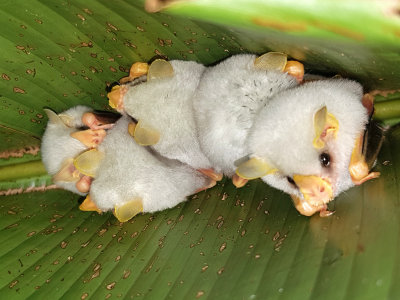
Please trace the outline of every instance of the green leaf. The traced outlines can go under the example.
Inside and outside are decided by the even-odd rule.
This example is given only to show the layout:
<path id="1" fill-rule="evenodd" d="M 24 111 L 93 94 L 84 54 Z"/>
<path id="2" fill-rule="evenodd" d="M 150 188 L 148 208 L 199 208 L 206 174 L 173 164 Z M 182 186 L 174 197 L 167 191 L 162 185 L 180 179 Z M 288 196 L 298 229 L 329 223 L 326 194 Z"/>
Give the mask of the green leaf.
<path id="1" fill-rule="evenodd" d="M 381 177 L 341 194 L 332 204 L 335 214 L 328 218 L 299 216 L 289 197 L 258 180 L 252 181 L 242 189 L 236 189 L 229 180 L 225 180 L 212 189 L 194 196 L 175 208 L 157 213 L 140 215 L 123 225 L 110 213 L 101 215 L 78 211 L 79 196 L 54 188 L 39 161 L 40 140 L 47 120 L 42 108 L 49 107 L 58 112 L 81 103 L 97 109 L 108 109 L 105 86 L 127 75 L 131 63 L 138 61 L 148 62 L 157 55 L 171 59 L 195 60 L 210 65 L 236 53 L 280 51 L 304 63 L 308 71 L 329 75 L 337 74 L 359 80 L 367 90 L 399 90 L 399 42 L 400 22 L 395 15 L 387 16 L 371 1 L 259 1 L 196 0 L 172 4 L 165 12 L 149 14 L 143 10 L 144 1 L 97 1 L 5 0 L 0 3 L 1 46 L 0 81 L 0 191 L 0 215 L 0 295 L 5 299 L 45 298 L 86 299 L 118 298 L 175 299 L 399 299 L 400 261 L 399 225 L 400 129 L 395 127 L 387 137 L 375 168 L 382 173 Z M 398 93 L 378 91 L 375 99 L 383 109 L 388 103 L 397 106 Z M 388 123 L 398 123 L 398 116 L 382 114 L 378 108 L 376 118 Z"/>

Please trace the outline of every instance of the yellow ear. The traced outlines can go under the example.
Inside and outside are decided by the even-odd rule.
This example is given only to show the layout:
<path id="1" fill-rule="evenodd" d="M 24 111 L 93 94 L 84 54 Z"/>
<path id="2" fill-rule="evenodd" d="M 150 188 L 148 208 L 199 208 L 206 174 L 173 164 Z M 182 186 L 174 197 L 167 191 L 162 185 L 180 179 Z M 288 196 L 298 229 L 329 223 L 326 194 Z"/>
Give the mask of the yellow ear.
<path id="1" fill-rule="evenodd" d="M 266 70 L 270 70 L 283 71 L 287 63 L 287 55 L 283 53 L 277 52 L 268 52 L 255 59 L 254 64 L 255 68 L 257 69 Z"/>
<path id="2" fill-rule="evenodd" d="M 326 106 L 325 106 L 320 109 L 314 114 L 314 123 L 315 137 L 313 142 L 313 146 L 317 149 L 320 149 L 324 147 L 327 140 L 332 137 L 336 138 L 339 127 L 339 123 L 335 116 L 329 113 L 328 112 Z"/>
<path id="3" fill-rule="evenodd" d="M 236 170 L 236 174 L 241 177 L 249 180 L 259 178 L 264 176 L 268 174 L 271 174 L 279 170 L 274 168 L 266 162 L 263 160 L 259 158 L 254 157 L 240 164 Z"/>
<path id="4" fill-rule="evenodd" d="M 156 59 L 150 66 L 148 70 L 147 76 L 147 80 L 150 81 L 156 79 L 162 78 L 171 77 L 174 75 L 174 71 L 172 66 L 168 61 L 161 59 Z"/>
<path id="5" fill-rule="evenodd" d="M 78 156 L 74 159 L 73 163 L 75 167 L 79 172 L 83 174 L 91 177 L 95 177 L 99 166 L 104 157 L 104 153 L 96 149 L 92 149 L 84 152 Z"/>
<path id="6" fill-rule="evenodd" d="M 131 123 L 128 127 L 128 131 L 134 138 L 137 143 L 142 146 L 149 146 L 157 144 L 160 138 L 160 132 L 150 126 L 146 125 L 143 121 L 139 120 L 137 124 L 135 125 Z"/>
<path id="7" fill-rule="evenodd" d="M 117 219 L 121 222 L 125 222 L 129 220 L 138 214 L 142 212 L 143 212 L 143 204 L 142 199 L 138 198 L 134 198 L 133 200 L 121 205 L 116 205 L 114 209 L 114 214 Z"/>
<path id="8" fill-rule="evenodd" d="M 73 158 L 69 158 L 64 161 L 59 171 L 53 176 L 52 180 L 55 182 L 60 182 L 58 181 L 65 182 L 76 182 L 80 177 L 79 171 L 75 169 L 73 162 Z"/>
<path id="9" fill-rule="evenodd" d="M 49 120 L 49 123 L 54 124 L 59 124 L 68 125 L 64 123 L 63 119 L 53 111 L 49 109 L 44 109 L 44 111 L 46 114 Z"/>

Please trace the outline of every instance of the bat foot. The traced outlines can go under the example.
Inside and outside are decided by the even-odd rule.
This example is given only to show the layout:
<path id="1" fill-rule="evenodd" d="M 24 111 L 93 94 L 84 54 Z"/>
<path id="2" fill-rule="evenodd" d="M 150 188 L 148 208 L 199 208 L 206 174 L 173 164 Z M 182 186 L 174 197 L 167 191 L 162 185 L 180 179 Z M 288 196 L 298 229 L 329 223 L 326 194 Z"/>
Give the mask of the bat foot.
<path id="1" fill-rule="evenodd" d="M 128 88 L 129 87 L 116 85 L 112 88 L 111 92 L 107 94 L 107 96 L 109 100 L 109 105 L 113 108 L 117 110 L 119 112 L 123 112 L 124 108 L 123 102 L 123 98 L 127 91 L 128 91 Z"/>
<path id="2" fill-rule="evenodd" d="M 248 181 L 248 179 L 243 178 L 236 174 L 234 174 L 232 178 L 232 182 L 236 188 L 240 188 L 246 185 Z"/>
<path id="3" fill-rule="evenodd" d="M 148 72 L 149 67 L 147 63 L 141 62 L 137 62 L 133 64 L 130 69 L 129 76 L 125 77 L 120 80 L 121 85 L 122 84 L 132 81 L 137 78 L 147 74 Z"/>
<path id="4" fill-rule="evenodd" d="M 210 168 L 208 169 L 198 169 L 199 172 L 215 181 L 219 181 L 222 180 L 223 176 L 223 174 L 214 172 L 214 169 Z"/>
<path id="5" fill-rule="evenodd" d="M 102 142 L 106 135 L 106 131 L 103 129 L 99 129 L 95 130 L 91 129 L 87 129 L 89 130 L 78 131 L 71 133 L 70 136 L 78 140 L 83 144 L 89 148 L 95 148 Z"/>

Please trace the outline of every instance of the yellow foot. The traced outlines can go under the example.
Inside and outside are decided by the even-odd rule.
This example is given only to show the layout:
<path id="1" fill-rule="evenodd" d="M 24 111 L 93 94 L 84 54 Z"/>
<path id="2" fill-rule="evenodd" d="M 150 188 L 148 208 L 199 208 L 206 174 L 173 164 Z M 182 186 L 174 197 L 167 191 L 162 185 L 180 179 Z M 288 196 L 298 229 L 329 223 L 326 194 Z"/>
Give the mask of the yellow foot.
<path id="1" fill-rule="evenodd" d="M 297 82 L 299 83 L 303 81 L 304 73 L 304 65 L 301 63 L 297 61 L 288 61 L 285 66 L 284 70 L 283 71 L 296 78 Z"/>
<path id="2" fill-rule="evenodd" d="M 103 129 L 91 130 L 93 129 L 87 129 L 89 130 L 78 131 L 71 133 L 70 136 L 78 140 L 82 143 L 89 148 L 94 148 L 96 147 L 102 142 L 106 135 L 106 131 Z"/>
<path id="3" fill-rule="evenodd" d="M 103 213 L 102 212 L 97 206 L 91 199 L 90 195 L 88 195 L 79 207 L 80 210 L 85 211 L 95 211 L 99 213 Z"/>
<path id="4" fill-rule="evenodd" d="M 297 61 L 287 61 L 287 55 L 283 53 L 277 52 L 268 52 L 255 59 L 254 63 L 255 69 L 272 70 L 280 71 L 282 72 L 286 72 L 290 75 L 296 78 L 299 83 L 303 81 L 304 73 L 304 68 L 303 64 Z"/>
<path id="5" fill-rule="evenodd" d="M 366 164 L 365 158 L 362 152 L 363 142 L 363 133 L 356 140 L 355 145 L 353 149 L 349 166 L 349 172 L 352 180 L 355 185 L 359 185 L 371 179 L 376 178 L 380 176 L 380 172 L 369 172 L 369 168 L 367 162 Z"/>
<path id="6" fill-rule="evenodd" d="M 143 212 L 143 204 L 142 199 L 138 198 L 135 198 L 135 199 L 129 202 L 125 203 L 121 205 L 116 205 L 114 209 L 114 216 L 121 222 L 125 222 L 129 220 L 138 214 L 142 212 Z"/>
<path id="7" fill-rule="evenodd" d="M 222 180 L 223 176 L 223 174 L 219 173 L 217 173 L 211 168 L 207 169 L 198 169 L 197 171 L 201 172 L 201 173 L 215 181 L 219 181 Z"/>
<path id="8" fill-rule="evenodd" d="M 111 92 L 107 94 L 107 96 L 109 100 L 109 105 L 113 108 L 117 110 L 119 112 L 123 112 L 124 107 L 123 102 L 123 98 L 126 93 L 128 90 L 129 89 L 125 86 L 121 86 L 117 85 L 112 88 Z"/>
<path id="9" fill-rule="evenodd" d="M 149 67 L 147 63 L 139 62 L 137 62 L 133 64 L 130 69 L 129 76 L 127 77 L 122 78 L 120 81 L 121 84 L 132 81 L 137 78 L 147 74 L 148 72 Z"/>
<path id="10" fill-rule="evenodd" d="M 236 174 L 234 174 L 232 178 L 232 181 L 236 188 L 240 188 L 244 186 L 248 181 L 248 179 L 243 178 Z"/>

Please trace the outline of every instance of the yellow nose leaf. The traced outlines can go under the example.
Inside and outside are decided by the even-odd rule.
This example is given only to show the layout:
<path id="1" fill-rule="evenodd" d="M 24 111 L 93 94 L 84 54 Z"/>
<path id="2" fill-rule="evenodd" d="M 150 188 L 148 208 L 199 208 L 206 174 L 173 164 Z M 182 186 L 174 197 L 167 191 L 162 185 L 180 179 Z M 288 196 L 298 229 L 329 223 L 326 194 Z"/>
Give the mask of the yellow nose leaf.
<path id="1" fill-rule="evenodd" d="M 308 175 L 294 175 L 293 179 L 303 195 L 304 199 L 310 204 L 315 206 L 319 206 L 323 204 L 328 203 L 333 197 L 333 193 L 332 186 L 327 180 L 322 178 L 318 176 Z"/>
<path id="2" fill-rule="evenodd" d="M 143 212 L 143 204 L 142 199 L 138 198 L 135 198 L 135 199 L 124 204 L 120 205 L 116 205 L 114 209 L 114 214 L 117 219 L 121 222 L 125 222 L 129 220 L 138 214 L 142 212 Z"/>
<path id="3" fill-rule="evenodd" d="M 137 143 L 142 146 L 149 146 L 157 144 L 160 138 L 160 132 L 157 130 L 145 124 L 140 120 L 139 120 L 135 127 L 131 126 L 130 128 L 128 127 L 129 132 L 134 138 Z M 133 130 L 133 134 L 132 133 Z"/>
<path id="4" fill-rule="evenodd" d="M 283 53 L 277 52 L 268 52 L 255 59 L 254 64 L 255 68 L 260 69 L 266 70 L 270 70 L 283 71 L 284 70 L 287 63 L 287 55 Z"/>
<path id="5" fill-rule="evenodd" d="M 165 60 L 160 59 L 156 59 L 150 66 L 148 70 L 147 76 L 147 80 L 150 81 L 156 79 L 170 77 L 172 77 L 174 74 L 173 68 L 171 64 Z"/>
<path id="6" fill-rule="evenodd" d="M 100 164 L 104 157 L 104 153 L 96 149 L 92 149 L 87 151 L 86 151 L 81 154 L 75 158 L 73 163 L 75 167 L 79 172 L 83 174 L 91 177 L 95 177 L 96 175 L 97 170 L 100 165 Z"/>
<path id="7" fill-rule="evenodd" d="M 263 160 L 259 158 L 254 157 L 240 164 L 236 170 L 236 174 L 241 177 L 249 180 L 259 178 L 277 171 L 277 169 L 273 168 L 273 167 Z"/>

